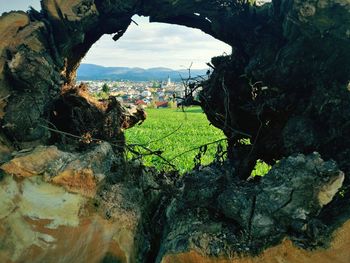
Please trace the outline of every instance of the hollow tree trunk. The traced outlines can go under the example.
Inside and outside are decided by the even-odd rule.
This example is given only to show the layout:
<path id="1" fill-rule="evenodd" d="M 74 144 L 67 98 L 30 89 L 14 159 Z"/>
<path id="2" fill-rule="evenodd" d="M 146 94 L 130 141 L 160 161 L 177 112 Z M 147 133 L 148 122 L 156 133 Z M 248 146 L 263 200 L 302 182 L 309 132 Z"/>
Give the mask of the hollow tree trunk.
<path id="1" fill-rule="evenodd" d="M 20 262 L 29 259 L 33 262 L 44 262 L 59 258 L 61 262 L 231 262 L 313 262 L 350 262 L 350 255 L 348 251 L 350 207 L 349 177 L 350 119 L 350 4 L 348 0 L 276 0 L 259 6 L 255 1 L 187 0 L 114 1 L 72 0 L 42 0 L 42 11 L 12 12 L 0 16 L 0 196 L 3 202 L 0 206 L 0 257 L 9 262 Z M 136 161 L 125 163 L 111 146 L 125 147 L 115 137 L 122 136 L 122 130 L 145 117 L 141 112 L 130 115 L 113 99 L 97 102 L 80 90 L 73 88 L 76 71 L 81 60 L 93 43 L 106 33 L 113 33 L 117 41 L 126 30 L 134 14 L 149 15 L 152 21 L 183 25 L 200 29 L 232 46 L 233 54 L 212 59 L 213 72 L 208 81 L 202 83 L 201 104 L 211 123 L 224 131 L 229 141 L 229 160 L 220 166 L 214 164 L 180 178 L 145 168 Z M 65 151 L 49 145 L 63 139 L 54 136 L 58 130 L 61 134 L 95 141 L 89 148 L 66 147 Z M 272 170 L 260 181 L 245 182 L 258 158 L 273 165 Z M 241 143 L 243 139 L 250 139 L 250 144 Z M 65 92 L 64 87 L 72 88 Z"/>

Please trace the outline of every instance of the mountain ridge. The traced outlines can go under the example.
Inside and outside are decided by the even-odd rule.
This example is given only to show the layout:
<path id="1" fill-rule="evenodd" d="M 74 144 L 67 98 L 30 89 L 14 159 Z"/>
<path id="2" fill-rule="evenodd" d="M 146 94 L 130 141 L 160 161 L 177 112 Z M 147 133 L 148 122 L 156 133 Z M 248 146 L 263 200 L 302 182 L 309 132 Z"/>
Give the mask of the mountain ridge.
<path id="1" fill-rule="evenodd" d="M 77 80 L 83 81 L 84 80 L 121 80 L 142 81 L 161 80 L 165 80 L 169 77 L 174 81 L 181 81 L 182 77 L 184 79 L 188 78 L 188 69 L 183 69 L 175 70 L 170 68 L 162 67 L 155 67 L 146 69 L 138 67 L 107 67 L 94 64 L 82 63 L 78 69 L 77 74 Z M 208 69 L 194 69 L 190 71 L 192 77 L 205 75 Z"/>

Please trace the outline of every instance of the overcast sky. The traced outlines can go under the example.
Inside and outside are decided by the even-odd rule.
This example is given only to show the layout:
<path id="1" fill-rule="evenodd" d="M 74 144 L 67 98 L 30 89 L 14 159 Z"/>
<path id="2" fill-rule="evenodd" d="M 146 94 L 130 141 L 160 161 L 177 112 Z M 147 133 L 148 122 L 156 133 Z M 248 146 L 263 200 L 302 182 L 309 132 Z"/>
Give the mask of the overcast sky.
<path id="1" fill-rule="evenodd" d="M 210 61 L 211 57 L 231 52 L 231 47 L 220 41 L 219 41 L 197 29 L 185 28 L 187 27 L 157 23 L 149 23 L 147 17 L 134 17 L 133 19 L 140 25 L 138 26 L 132 23 L 122 38 L 116 42 L 112 40 L 112 36 L 106 35 L 96 42 L 82 62 L 85 63 L 91 63 L 106 66 L 120 66 L 149 68 L 154 67 L 167 67 L 175 69 L 187 68 L 193 61 L 193 68 L 207 68 L 205 63 Z M 29 6 L 40 9 L 40 0 L 0 0 L 0 13 L 12 10 L 27 10 Z"/>

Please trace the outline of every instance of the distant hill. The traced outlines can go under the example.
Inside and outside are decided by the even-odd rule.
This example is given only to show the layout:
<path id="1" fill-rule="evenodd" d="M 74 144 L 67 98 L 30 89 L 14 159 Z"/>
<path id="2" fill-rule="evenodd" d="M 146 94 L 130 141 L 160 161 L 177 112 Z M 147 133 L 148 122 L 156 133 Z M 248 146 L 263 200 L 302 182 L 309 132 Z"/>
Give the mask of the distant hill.
<path id="1" fill-rule="evenodd" d="M 78 70 L 77 75 L 77 80 L 124 80 L 139 81 L 162 80 L 166 80 L 169 76 L 172 81 L 180 81 L 181 79 L 180 74 L 184 79 L 188 78 L 188 70 L 174 70 L 167 68 L 162 68 L 162 67 L 146 69 L 140 68 L 116 67 L 105 67 L 97 65 L 91 64 L 81 64 Z M 192 69 L 191 72 L 191 76 L 194 77 L 200 75 L 202 76 L 206 74 L 207 69 L 197 70 L 199 69 Z"/>

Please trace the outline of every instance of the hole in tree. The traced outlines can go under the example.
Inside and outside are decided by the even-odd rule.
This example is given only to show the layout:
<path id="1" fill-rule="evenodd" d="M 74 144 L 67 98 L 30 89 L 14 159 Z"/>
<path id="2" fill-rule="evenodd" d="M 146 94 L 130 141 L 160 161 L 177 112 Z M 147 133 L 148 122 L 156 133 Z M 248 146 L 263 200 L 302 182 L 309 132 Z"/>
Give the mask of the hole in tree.
<path id="1" fill-rule="evenodd" d="M 110 96 L 114 96 L 121 102 L 131 106 L 144 107 L 147 114 L 147 118 L 142 125 L 136 126 L 125 131 L 127 144 L 138 145 L 138 151 L 145 153 L 144 161 L 146 165 L 155 166 L 159 169 L 166 169 L 168 165 L 165 159 L 172 163 L 181 172 L 191 171 L 196 165 L 198 167 L 223 158 L 226 147 L 225 136 L 222 131 L 211 125 L 199 105 L 200 82 L 205 81 L 209 77 L 211 68 L 207 65 L 213 57 L 231 53 L 231 47 L 224 43 L 215 39 L 199 30 L 186 27 L 159 23 L 149 23 L 147 17 L 133 16 L 133 22 L 121 39 L 116 42 L 112 40 L 112 35 L 105 35 L 93 45 L 83 60 L 77 72 L 77 83 L 85 82 L 96 99 L 106 99 Z M 196 86 L 189 102 L 188 98 L 189 89 Z M 149 150 L 158 153 L 162 153 L 161 157 L 156 154 L 150 154 Z"/>

